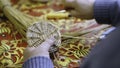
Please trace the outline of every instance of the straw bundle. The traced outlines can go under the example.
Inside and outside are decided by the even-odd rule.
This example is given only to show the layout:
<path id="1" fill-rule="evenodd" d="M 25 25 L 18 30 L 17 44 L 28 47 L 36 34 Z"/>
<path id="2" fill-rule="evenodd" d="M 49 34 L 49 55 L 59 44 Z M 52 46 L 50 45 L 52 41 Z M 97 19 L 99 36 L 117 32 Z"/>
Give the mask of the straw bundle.
<path id="1" fill-rule="evenodd" d="M 35 22 L 37 21 L 37 19 L 33 17 L 23 13 L 16 9 L 12 7 L 10 1 L 8 0 L 0 0 L 0 8 L 3 12 L 5 15 L 11 22 L 20 33 L 23 37 L 26 37 L 26 32 L 27 28 Z"/>
<path id="2" fill-rule="evenodd" d="M 52 23 L 45 20 L 45 21 L 35 18 L 31 16 L 28 16 L 28 15 L 21 12 L 11 6 L 11 4 L 9 0 L 0 0 L 0 9 L 2 9 L 7 18 L 8 18 L 15 27 L 17 30 L 18 28 L 18 30 L 25 39 L 26 39 L 26 37 L 29 38 L 28 40 L 27 38 L 28 41 L 29 46 L 35 46 L 39 45 L 35 43 L 39 43 L 39 44 L 43 42 L 44 42 L 44 40 L 52 36 L 54 36 L 56 40 L 54 41 L 56 41 L 55 45 L 57 46 L 61 44 L 61 36 L 59 30 L 55 27 L 57 26 L 52 25 Z M 38 27 L 37 25 L 35 26 L 34 27 L 34 23 L 38 23 Z M 27 37 L 26 35 L 27 29 L 29 33 L 27 33 Z M 43 35 L 40 34 L 44 33 L 43 34 Z M 29 42 L 29 41 L 31 41 L 33 42 Z M 31 26 L 31 31 L 30 29 Z M 34 40 L 35 38 L 35 42 Z M 39 30 L 40 29 L 42 30 Z M 39 35 L 36 35 L 37 34 Z"/>

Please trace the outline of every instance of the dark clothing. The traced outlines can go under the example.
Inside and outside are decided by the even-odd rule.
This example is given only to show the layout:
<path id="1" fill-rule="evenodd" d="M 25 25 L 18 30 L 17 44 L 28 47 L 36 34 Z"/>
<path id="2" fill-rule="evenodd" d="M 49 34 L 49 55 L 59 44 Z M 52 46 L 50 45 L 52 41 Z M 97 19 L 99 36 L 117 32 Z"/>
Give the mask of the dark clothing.
<path id="1" fill-rule="evenodd" d="M 116 29 L 109 33 L 106 38 L 100 41 L 96 44 L 94 48 L 93 47 L 90 53 L 85 59 L 83 63 L 80 68 L 120 68 L 120 35 L 119 37 L 120 33 L 120 0 L 96 0 L 94 7 L 95 15 L 95 17 L 98 23 L 103 24 L 108 24 L 112 25 L 116 27 Z"/>
<path id="2" fill-rule="evenodd" d="M 40 56 L 35 57 L 31 58 L 24 62 L 23 67 L 21 68 L 54 68 L 53 64 L 51 60 L 52 59 L 50 59 L 46 57 Z"/>

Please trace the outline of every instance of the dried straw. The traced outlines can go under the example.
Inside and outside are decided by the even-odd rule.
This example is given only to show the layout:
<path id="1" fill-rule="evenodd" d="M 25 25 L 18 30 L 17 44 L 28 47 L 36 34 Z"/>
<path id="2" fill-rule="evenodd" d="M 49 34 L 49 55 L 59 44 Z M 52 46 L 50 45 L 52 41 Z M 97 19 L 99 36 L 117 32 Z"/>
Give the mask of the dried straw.
<path id="1" fill-rule="evenodd" d="M 0 8 L 3 12 L 5 15 L 11 22 L 20 33 L 23 37 L 26 37 L 26 32 L 27 28 L 35 22 L 39 20 L 38 19 L 23 13 L 16 9 L 12 7 L 10 1 L 8 0 L 0 0 Z"/>

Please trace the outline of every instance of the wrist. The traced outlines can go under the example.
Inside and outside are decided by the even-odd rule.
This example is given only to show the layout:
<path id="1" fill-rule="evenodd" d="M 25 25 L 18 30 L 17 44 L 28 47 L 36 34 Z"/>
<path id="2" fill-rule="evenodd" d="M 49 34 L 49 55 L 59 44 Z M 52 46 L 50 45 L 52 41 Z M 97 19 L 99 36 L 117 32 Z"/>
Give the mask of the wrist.
<path id="1" fill-rule="evenodd" d="M 51 58 L 49 56 L 49 52 L 48 51 L 44 51 L 44 52 L 35 53 L 30 57 L 42 56 L 49 58 Z"/>
<path id="2" fill-rule="evenodd" d="M 49 53 L 50 52 L 46 51 L 45 52 L 33 53 L 32 53 L 29 55 L 28 56 L 24 56 L 24 61 L 25 61 L 31 58 L 38 57 L 43 57 L 50 58 Z"/>

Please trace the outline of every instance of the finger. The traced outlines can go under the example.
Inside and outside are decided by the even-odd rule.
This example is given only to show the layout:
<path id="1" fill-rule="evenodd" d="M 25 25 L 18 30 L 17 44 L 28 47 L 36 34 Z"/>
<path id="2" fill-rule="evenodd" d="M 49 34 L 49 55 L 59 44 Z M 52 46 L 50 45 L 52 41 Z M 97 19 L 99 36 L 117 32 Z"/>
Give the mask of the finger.
<path id="1" fill-rule="evenodd" d="M 46 40 L 45 41 L 46 44 L 53 45 L 55 41 L 55 39 L 56 38 L 52 37 Z"/>
<path id="2" fill-rule="evenodd" d="M 34 47 L 27 46 L 25 50 L 34 50 L 36 48 Z"/>
<path id="3" fill-rule="evenodd" d="M 75 17 L 79 17 L 80 14 L 81 13 L 75 10 L 70 10 L 72 11 L 69 11 L 71 16 Z"/>
<path id="4" fill-rule="evenodd" d="M 48 50 L 50 46 L 54 44 L 55 40 L 55 39 L 56 38 L 52 37 L 48 39 L 47 39 L 41 44 L 36 48 L 43 48 Z"/>
<path id="5" fill-rule="evenodd" d="M 76 10 L 73 10 L 69 11 L 69 12 L 71 16 L 83 19 L 91 19 L 90 15 L 91 16 L 92 15 L 85 14 L 82 12 Z"/>

